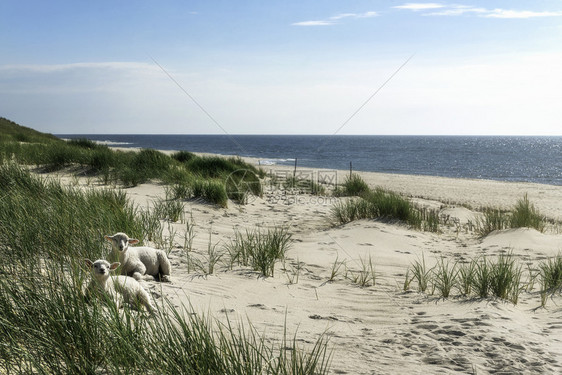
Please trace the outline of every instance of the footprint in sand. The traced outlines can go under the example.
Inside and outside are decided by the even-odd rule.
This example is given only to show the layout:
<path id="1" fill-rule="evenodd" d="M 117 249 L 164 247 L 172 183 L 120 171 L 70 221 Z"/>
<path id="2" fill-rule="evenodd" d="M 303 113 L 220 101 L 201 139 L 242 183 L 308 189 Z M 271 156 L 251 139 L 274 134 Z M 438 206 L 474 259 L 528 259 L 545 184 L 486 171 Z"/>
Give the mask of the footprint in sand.
<path id="1" fill-rule="evenodd" d="M 248 305 L 248 307 L 262 309 L 260 310 L 265 310 L 269 309 L 263 304 L 259 303 L 255 304 L 252 304 Z"/>

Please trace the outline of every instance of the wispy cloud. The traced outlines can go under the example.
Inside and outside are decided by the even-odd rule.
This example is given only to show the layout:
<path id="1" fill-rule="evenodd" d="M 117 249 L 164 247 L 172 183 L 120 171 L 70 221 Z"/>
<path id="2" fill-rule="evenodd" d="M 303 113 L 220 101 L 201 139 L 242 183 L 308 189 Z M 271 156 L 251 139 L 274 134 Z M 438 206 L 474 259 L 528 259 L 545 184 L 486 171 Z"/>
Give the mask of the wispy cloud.
<path id="1" fill-rule="evenodd" d="M 485 14 L 489 12 L 487 9 L 463 5 L 452 5 L 438 12 L 424 13 L 424 15 L 429 16 L 459 16 L 465 14 L 471 13 L 476 14 Z"/>
<path id="2" fill-rule="evenodd" d="M 489 18 L 526 18 L 547 17 L 562 16 L 562 11 L 553 12 L 551 11 L 541 11 L 541 12 L 525 10 L 511 10 L 499 9 L 495 9 L 482 16 Z"/>
<path id="3" fill-rule="evenodd" d="M 32 65 L 27 64 L 15 65 L 0 65 L 0 72 L 16 72 L 39 73 L 52 73 L 76 70 L 109 70 L 107 69 L 116 70 L 151 70 L 156 71 L 155 67 L 150 64 L 137 62 L 85 62 L 83 63 L 53 64 L 47 65 L 36 64 Z"/>
<path id="4" fill-rule="evenodd" d="M 360 14 L 356 14 L 355 17 L 358 18 L 369 18 L 378 16 L 378 13 L 374 11 L 371 11 Z"/>
<path id="5" fill-rule="evenodd" d="M 442 8 L 445 6 L 437 3 L 406 3 L 406 4 L 398 6 L 394 6 L 393 8 L 399 9 L 403 9 L 415 11 L 420 11 L 432 9 L 437 9 Z"/>
<path id="6" fill-rule="evenodd" d="M 315 20 L 298 22 L 291 24 L 294 26 L 328 26 L 337 24 L 339 20 L 352 18 L 353 19 L 366 18 L 370 18 L 378 16 L 378 13 L 374 11 L 369 11 L 362 13 L 343 13 L 321 20 Z"/>
<path id="7" fill-rule="evenodd" d="M 452 5 L 433 3 L 407 3 L 402 5 L 392 7 L 396 9 L 407 10 L 417 12 L 421 12 L 423 16 L 459 16 L 469 14 L 473 14 L 481 17 L 490 18 L 521 19 L 541 17 L 547 17 L 562 16 L 562 11 L 545 11 L 523 10 L 516 10 L 496 8 L 497 9 L 490 9 L 468 5 L 460 5 L 456 4 Z"/>
<path id="8" fill-rule="evenodd" d="M 487 18 L 516 19 L 524 19 L 542 17 L 553 17 L 562 16 L 562 11 L 545 11 L 505 9 L 499 8 L 491 9 L 469 5 L 437 3 L 407 3 L 391 7 L 395 9 L 410 11 L 418 13 L 423 16 L 457 16 L 470 15 Z M 330 26 L 338 24 L 343 20 L 348 19 L 355 19 L 377 17 L 380 13 L 373 11 L 361 13 L 342 13 L 323 19 L 296 22 L 291 25 L 296 26 Z"/>
<path id="9" fill-rule="evenodd" d="M 357 16 L 353 13 L 343 13 L 332 17 L 330 17 L 330 20 L 337 20 L 346 18 L 350 17 L 354 17 Z"/>
<path id="10" fill-rule="evenodd" d="M 298 22 L 291 24 L 294 26 L 327 26 L 335 24 L 336 23 L 332 21 L 320 20 L 316 20 L 312 21 L 306 21 Z"/>

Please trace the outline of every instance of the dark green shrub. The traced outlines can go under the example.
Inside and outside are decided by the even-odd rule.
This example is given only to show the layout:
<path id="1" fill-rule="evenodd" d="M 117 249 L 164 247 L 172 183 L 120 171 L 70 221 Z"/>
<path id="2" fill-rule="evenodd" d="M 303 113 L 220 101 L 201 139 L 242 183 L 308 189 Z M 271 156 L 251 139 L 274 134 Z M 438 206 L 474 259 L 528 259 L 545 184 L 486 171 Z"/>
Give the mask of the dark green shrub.
<path id="1" fill-rule="evenodd" d="M 93 150 L 93 149 L 97 149 L 100 145 L 91 140 L 89 140 L 85 138 L 82 138 L 78 139 L 73 139 L 68 141 L 67 144 L 73 147 L 78 147 Z"/>
<path id="2" fill-rule="evenodd" d="M 197 156 L 193 153 L 186 151 L 181 151 L 174 153 L 170 156 L 174 159 L 181 163 L 186 163 L 196 157 Z"/>
<path id="3" fill-rule="evenodd" d="M 222 207 L 227 207 L 228 201 L 228 197 L 226 192 L 225 185 L 219 180 L 215 180 L 197 179 L 192 182 L 191 188 L 192 198 L 201 198 L 205 200 L 210 203 L 216 204 Z"/>
<path id="4" fill-rule="evenodd" d="M 19 132 L 21 133 L 18 133 L 14 134 L 14 140 L 18 142 L 31 142 L 32 140 L 31 136 L 27 134 Z"/>
<path id="5" fill-rule="evenodd" d="M 230 173 L 225 180 L 225 187 L 228 197 L 229 198 L 234 201 L 243 204 L 247 203 L 248 198 L 250 194 L 261 197 L 263 193 L 260 179 L 253 171 L 245 169 L 240 169 Z"/>
<path id="6" fill-rule="evenodd" d="M 178 184 L 190 184 L 196 177 L 191 173 L 182 165 L 172 165 L 167 172 L 163 178 L 164 182 L 171 185 Z"/>
<path id="7" fill-rule="evenodd" d="M 178 183 L 176 183 L 171 186 L 171 190 L 170 190 L 173 198 L 176 199 L 188 199 L 192 197 L 192 191 L 191 184 L 182 182 Z"/>
<path id="8" fill-rule="evenodd" d="M 151 149 L 143 149 L 134 155 L 130 166 L 138 175 L 144 181 L 154 178 L 159 178 L 163 177 L 170 167 L 171 162 L 171 158 L 164 153 Z"/>
<path id="9" fill-rule="evenodd" d="M 234 164 L 230 163 L 227 159 L 221 157 L 215 156 L 210 157 L 199 157 L 193 158 L 187 163 L 187 167 L 190 172 L 201 175 L 203 177 L 217 178 L 222 177 L 238 169 Z"/>
<path id="10" fill-rule="evenodd" d="M 116 165 L 116 158 L 114 152 L 108 148 L 97 148 L 91 153 L 89 158 L 88 165 L 96 172 L 108 171 Z"/>
<path id="11" fill-rule="evenodd" d="M 136 186 L 142 183 L 147 181 L 146 175 L 142 175 L 137 171 L 132 168 L 126 166 L 120 168 L 116 173 L 118 178 L 123 184 L 125 186 Z"/>
<path id="12" fill-rule="evenodd" d="M 223 178 L 227 177 L 230 173 L 241 170 L 247 170 L 259 176 L 259 170 L 251 164 L 245 162 L 240 158 L 235 157 L 227 158 L 216 156 L 205 156 L 203 157 L 195 157 L 190 159 L 186 166 L 190 172 L 206 177 L 217 178 L 221 177 Z"/>
<path id="13" fill-rule="evenodd" d="M 222 181 L 206 180 L 208 181 L 204 181 L 203 188 L 203 193 L 202 197 L 206 199 L 208 202 L 216 204 L 222 207 L 227 207 L 228 202 L 228 198 L 225 187 Z"/>
<path id="14" fill-rule="evenodd" d="M 82 150 L 64 144 L 58 145 L 48 145 L 45 149 L 44 159 L 43 162 L 45 170 L 49 172 L 57 171 L 65 168 L 75 163 L 80 163 L 83 161 L 83 157 Z"/>

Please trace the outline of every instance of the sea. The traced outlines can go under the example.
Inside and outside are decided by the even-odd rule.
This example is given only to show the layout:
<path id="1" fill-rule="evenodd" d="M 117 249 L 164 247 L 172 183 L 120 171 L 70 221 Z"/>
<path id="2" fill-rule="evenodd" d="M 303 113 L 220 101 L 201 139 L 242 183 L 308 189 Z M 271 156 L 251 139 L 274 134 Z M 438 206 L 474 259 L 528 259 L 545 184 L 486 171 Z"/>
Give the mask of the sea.
<path id="1" fill-rule="evenodd" d="M 562 137 L 556 136 L 407 136 L 303 135 L 180 135 L 112 134 L 57 134 L 61 138 L 68 139 L 85 138 L 111 146 L 129 148 L 148 148 L 162 150 L 180 150 L 258 158 L 260 166 L 281 165 L 315 168 L 338 169 L 416 175 L 537 183 L 555 185 L 562 185 Z"/>

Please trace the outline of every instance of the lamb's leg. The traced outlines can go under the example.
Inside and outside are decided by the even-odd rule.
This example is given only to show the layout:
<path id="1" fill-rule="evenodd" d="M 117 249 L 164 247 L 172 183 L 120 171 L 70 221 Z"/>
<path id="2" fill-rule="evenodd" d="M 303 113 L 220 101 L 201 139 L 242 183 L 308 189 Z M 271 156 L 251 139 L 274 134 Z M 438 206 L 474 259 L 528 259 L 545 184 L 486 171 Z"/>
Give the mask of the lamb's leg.
<path id="1" fill-rule="evenodd" d="M 138 294 L 138 298 L 149 312 L 152 314 L 154 314 L 157 308 L 153 305 L 152 300 L 148 292 L 145 290 L 141 288 Z"/>
<path id="2" fill-rule="evenodd" d="M 159 251 L 157 255 L 158 260 L 159 264 L 159 271 L 160 281 L 168 282 L 172 281 L 170 280 L 171 270 L 171 264 L 168 258 L 164 252 L 163 251 Z"/>
<path id="3" fill-rule="evenodd" d="M 119 310 L 122 305 L 122 297 L 116 293 L 112 295 L 116 306 L 116 309 Z"/>
<path id="4" fill-rule="evenodd" d="M 133 271 L 131 276 L 136 280 L 140 282 L 140 281 L 145 280 L 149 281 L 154 279 L 153 276 L 149 275 L 146 274 L 146 266 L 141 262 L 139 262 L 135 267 Z"/>
<path id="5" fill-rule="evenodd" d="M 153 281 L 154 279 L 155 278 L 151 275 L 143 274 L 137 271 L 135 271 L 132 275 L 133 278 L 138 281 Z"/>

